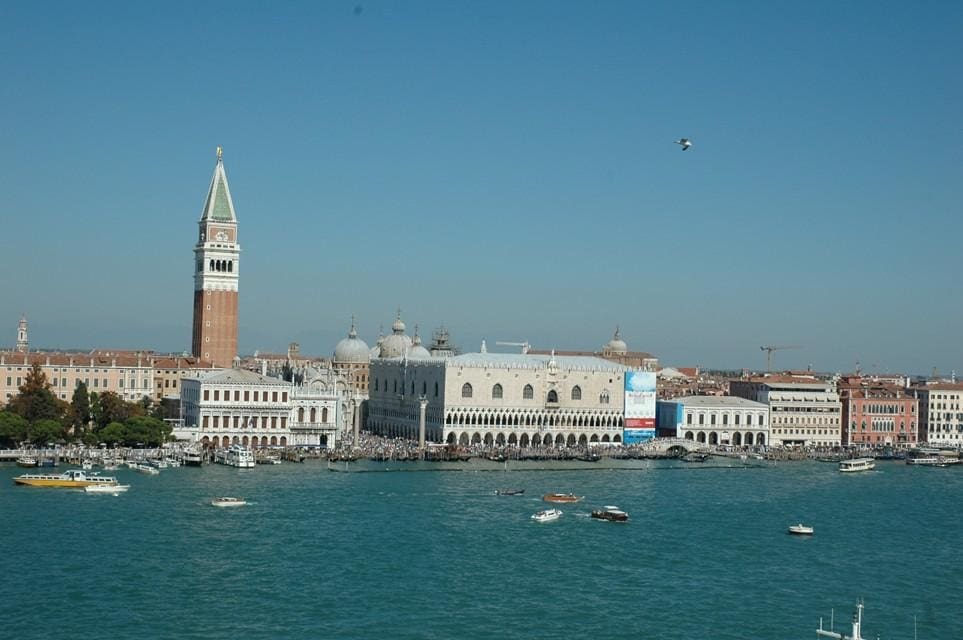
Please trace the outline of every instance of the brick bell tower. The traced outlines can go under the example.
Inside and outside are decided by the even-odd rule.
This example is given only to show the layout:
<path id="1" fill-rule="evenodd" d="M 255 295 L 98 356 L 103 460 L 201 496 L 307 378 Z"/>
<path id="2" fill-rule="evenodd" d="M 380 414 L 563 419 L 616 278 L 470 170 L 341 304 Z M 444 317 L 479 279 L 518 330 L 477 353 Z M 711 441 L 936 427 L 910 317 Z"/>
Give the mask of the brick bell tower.
<path id="1" fill-rule="evenodd" d="M 212 362 L 215 367 L 231 368 L 237 355 L 238 323 L 238 291 L 240 246 L 237 242 L 237 220 L 222 159 L 222 148 L 218 146 L 216 165 L 199 224 L 199 235 L 195 248 L 194 299 L 192 355 Z"/>

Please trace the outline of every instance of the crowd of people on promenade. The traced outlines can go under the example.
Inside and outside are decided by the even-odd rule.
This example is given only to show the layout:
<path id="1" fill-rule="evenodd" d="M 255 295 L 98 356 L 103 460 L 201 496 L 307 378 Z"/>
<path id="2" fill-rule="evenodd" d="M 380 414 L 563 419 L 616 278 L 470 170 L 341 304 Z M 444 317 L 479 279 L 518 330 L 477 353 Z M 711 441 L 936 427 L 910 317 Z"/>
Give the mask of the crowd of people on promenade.
<path id="1" fill-rule="evenodd" d="M 420 448 L 417 441 L 398 437 L 387 437 L 361 431 L 357 444 L 349 435 L 334 447 L 308 450 L 287 449 L 299 456 L 288 456 L 283 459 L 318 458 L 339 461 L 366 459 L 380 461 L 395 460 L 465 461 L 474 458 L 482 458 L 498 462 L 510 460 L 579 460 L 664 458 L 682 456 L 685 451 L 655 441 L 626 445 L 613 444 L 599 445 L 538 445 L 523 447 L 516 445 L 488 445 L 480 443 L 468 445 L 448 445 L 430 442 L 424 449 Z M 176 459 L 182 458 L 186 450 L 195 449 L 196 445 L 176 441 L 162 447 L 149 449 L 92 447 L 76 444 L 60 445 L 43 449 L 18 449 L 18 454 L 40 456 L 71 462 L 114 460 Z M 895 452 L 885 450 L 861 449 L 857 450 L 840 447 L 820 447 L 798 448 L 756 446 L 746 447 L 700 445 L 701 449 L 712 455 L 731 457 L 748 457 L 770 460 L 836 460 L 861 456 L 885 457 Z"/>

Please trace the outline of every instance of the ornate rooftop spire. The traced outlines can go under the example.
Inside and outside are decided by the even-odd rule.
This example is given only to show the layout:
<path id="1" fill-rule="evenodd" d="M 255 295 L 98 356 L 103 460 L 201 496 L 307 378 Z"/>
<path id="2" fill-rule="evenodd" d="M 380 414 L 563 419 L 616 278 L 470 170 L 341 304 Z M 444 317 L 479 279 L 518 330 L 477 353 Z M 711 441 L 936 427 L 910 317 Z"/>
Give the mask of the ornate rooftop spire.
<path id="1" fill-rule="evenodd" d="M 223 222 L 233 222 L 237 221 L 228 183 L 222 159 L 223 153 L 222 147 L 217 146 L 217 162 L 202 214 L 201 221 L 212 220 Z"/>

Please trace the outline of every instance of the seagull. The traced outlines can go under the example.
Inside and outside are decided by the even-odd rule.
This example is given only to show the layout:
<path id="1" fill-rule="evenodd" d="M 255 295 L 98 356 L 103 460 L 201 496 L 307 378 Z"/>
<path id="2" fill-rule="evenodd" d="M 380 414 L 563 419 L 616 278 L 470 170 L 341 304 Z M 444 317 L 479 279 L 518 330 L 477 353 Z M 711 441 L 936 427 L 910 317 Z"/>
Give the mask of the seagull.
<path id="1" fill-rule="evenodd" d="M 681 138 L 681 139 L 675 142 L 675 144 L 678 144 L 682 146 L 682 150 L 685 151 L 690 147 L 692 143 L 686 138 Z"/>

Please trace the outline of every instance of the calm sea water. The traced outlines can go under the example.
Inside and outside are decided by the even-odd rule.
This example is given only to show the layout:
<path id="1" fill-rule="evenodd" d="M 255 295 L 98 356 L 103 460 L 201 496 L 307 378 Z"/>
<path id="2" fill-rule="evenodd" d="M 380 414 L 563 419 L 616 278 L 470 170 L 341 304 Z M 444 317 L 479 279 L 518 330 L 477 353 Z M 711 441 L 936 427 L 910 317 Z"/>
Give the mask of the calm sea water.
<path id="1" fill-rule="evenodd" d="M 370 472 L 330 472 L 322 462 L 237 469 L 216 466 L 167 470 L 152 478 L 122 469 L 115 474 L 132 489 L 118 497 L 14 486 L 10 479 L 24 470 L 0 466 L 0 636 L 11 638 L 520 638 L 576 638 L 809 639 L 820 618 L 835 608 L 836 630 L 846 630 L 856 598 L 865 598 L 864 636 L 912 640 L 915 615 L 919 639 L 963 638 L 963 579 L 961 575 L 963 468 L 931 469 L 881 461 L 876 472 L 846 475 L 826 463 L 789 463 L 749 469 L 656 462 L 614 471 L 583 463 L 587 470 L 505 470 L 491 463 L 448 466 L 355 464 L 348 468 Z M 530 521 L 545 492 L 573 492 L 586 497 L 583 503 L 564 506 L 561 520 L 540 524 Z M 593 521 L 587 512 L 602 505 L 618 505 L 632 516 L 627 524 Z M 215 509 L 209 501 L 219 495 L 244 496 L 251 504 L 241 509 Z M 786 526 L 801 521 L 816 527 L 812 539 L 787 536 Z M 495 488 L 525 488 L 524 496 L 497 497 Z"/>

